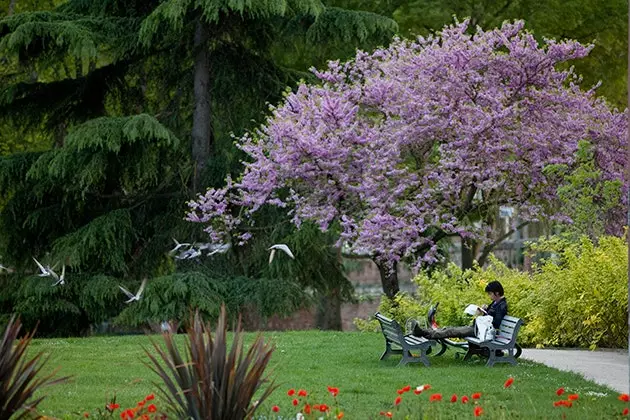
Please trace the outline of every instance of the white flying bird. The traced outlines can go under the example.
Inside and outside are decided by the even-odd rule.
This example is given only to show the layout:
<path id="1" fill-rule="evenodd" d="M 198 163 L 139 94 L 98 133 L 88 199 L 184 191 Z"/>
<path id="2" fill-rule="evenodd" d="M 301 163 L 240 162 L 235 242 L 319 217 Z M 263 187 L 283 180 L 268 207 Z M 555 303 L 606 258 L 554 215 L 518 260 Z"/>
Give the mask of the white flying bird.
<path id="1" fill-rule="evenodd" d="M 192 259 L 196 258 L 201 255 L 201 251 L 191 247 L 191 248 L 175 256 L 176 259 L 181 260 L 188 259 Z"/>
<path id="2" fill-rule="evenodd" d="M 174 248 L 169 251 L 170 254 L 172 254 L 179 250 L 180 248 L 185 247 L 189 247 L 192 245 L 189 243 L 180 243 L 174 238 L 172 238 L 175 243 L 176 244 Z"/>
<path id="3" fill-rule="evenodd" d="M 65 263 L 62 267 L 62 269 L 61 276 L 57 276 L 57 275 L 51 268 L 50 272 L 52 276 L 56 281 L 53 285 L 53 286 L 62 285 L 62 286 L 65 285 Z"/>
<path id="4" fill-rule="evenodd" d="M 44 277 L 51 276 L 50 268 L 49 266 L 45 267 L 37 260 L 33 257 L 33 259 L 36 263 L 41 272 L 39 275 L 40 277 Z"/>
<path id="5" fill-rule="evenodd" d="M 217 253 L 225 253 L 229 250 L 231 245 L 229 243 L 227 244 L 212 245 L 209 249 L 212 251 L 208 253 L 207 256 L 211 256 Z"/>
<path id="6" fill-rule="evenodd" d="M 267 249 L 271 251 L 269 259 L 269 264 L 271 264 L 274 258 L 276 250 L 280 250 L 286 253 L 290 258 L 294 259 L 294 256 L 288 246 L 284 244 L 276 244 Z"/>
<path id="7" fill-rule="evenodd" d="M 126 289 L 124 287 L 120 286 L 118 287 L 130 298 L 124 302 L 128 304 L 134 301 L 139 301 L 140 299 L 146 284 L 147 280 L 145 277 L 142 282 L 140 287 L 138 291 L 135 295 L 130 292 Z"/>

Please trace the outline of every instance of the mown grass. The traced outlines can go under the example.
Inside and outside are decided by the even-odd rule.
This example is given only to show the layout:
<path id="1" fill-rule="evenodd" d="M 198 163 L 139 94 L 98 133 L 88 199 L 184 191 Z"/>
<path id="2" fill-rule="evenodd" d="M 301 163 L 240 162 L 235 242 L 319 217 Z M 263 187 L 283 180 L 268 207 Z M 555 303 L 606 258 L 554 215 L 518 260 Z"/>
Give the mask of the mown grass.
<path id="1" fill-rule="evenodd" d="M 536 418 L 562 418 L 562 412 L 569 418 L 588 419 L 619 418 L 625 405 L 617 400 L 617 392 L 586 380 L 575 374 L 563 372 L 523 360 L 518 366 L 500 365 L 487 369 L 482 362 L 465 362 L 454 358 L 451 350 L 441 357 L 431 357 L 432 366 L 413 365 L 399 368 L 396 355 L 387 361 L 378 361 L 384 345 L 382 335 L 373 333 L 352 333 L 301 331 L 297 332 L 268 332 L 263 335 L 277 346 L 271 362 L 271 375 L 280 386 L 258 413 L 269 416 L 271 406 L 277 404 L 286 418 L 295 417 L 295 411 L 286 392 L 291 388 L 308 390 L 311 403 L 335 404 L 325 387 L 334 385 L 340 389 L 338 400 L 346 419 L 378 419 L 381 411 L 391 411 L 397 419 L 407 414 L 412 418 L 474 418 L 472 404 L 450 403 L 451 395 L 470 395 L 476 392 L 483 393 L 479 403 L 483 408 L 485 418 L 527 419 Z M 107 398 L 115 393 L 122 406 L 133 406 L 146 395 L 157 390 L 154 374 L 142 363 L 148 361 L 142 348 L 149 346 L 150 336 L 123 336 L 74 339 L 35 340 L 32 351 L 44 351 L 51 354 L 50 368 L 61 367 L 60 374 L 73 376 L 72 382 L 45 389 L 48 397 L 40 406 L 42 414 L 63 418 L 74 418 L 103 406 Z M 553 402 L 559 399 L 554 392 L 560 387 L 565 387 L 568 393 L 579 393 L 579 399 L 570 409 L 553 407 Z M 433 388 L 418 396 L 411 393 L 404 394 L 397 411 L 393 404 L 399 389 L 408 384 L 413 387 L 429 383 Z M 428 397 L 434 393 L 442 393 L 443 402 L 429 403 Z M 515 379 L 513 386 L 504 390 L 503 384 L 510 375 Z M 250 341 L 255 334 L 247 334 Z M 159 395 L 156 402 L 160 408 Z"/>

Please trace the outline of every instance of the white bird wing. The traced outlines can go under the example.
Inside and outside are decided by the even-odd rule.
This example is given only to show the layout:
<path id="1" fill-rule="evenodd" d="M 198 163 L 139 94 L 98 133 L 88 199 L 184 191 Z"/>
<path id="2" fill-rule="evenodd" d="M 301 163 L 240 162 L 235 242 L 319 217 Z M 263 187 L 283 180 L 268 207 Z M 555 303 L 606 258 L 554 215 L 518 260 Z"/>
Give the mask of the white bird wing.
<path id="1" fill-rule="evenodd" d="M 51 274 L 43 267 L 41 263 L 33 257 L 33 259 L 36 263 L 40 270 L 42 274 L 40 275 L 47 276 Z"/>
<path id="2" fill-rule="evenodd" d="M 130 299 L 134 299 L 135 297 L 134 295 L 125 288 L 124 287 L 119 285 L 119 287 Z"/>
<path id="3" fill-rule="evenodd" d="M 175 243 L 175 247 L 170 250 L 169 253 L 173 253 L 177 251 L 182 245 L 174 238 L 172 238 Z"/>
<path id="4" fill-rule="evenodd" d="M 269 258 L 269 264 L 271 264 L 274 258 L 276 250 L 275 248 L 272 248 L 271 251 Z"/>
<path id="5" fill-rule="evenodd" d="M 148 279 L 144 278 L 138 291 L 136 295 L 134 296 L 139 300 L 145 288 L 147 281 L 147 280 Z"/>
<path id="6" fill-rule="evenodd" d="M 62 267 L 62 273 L 61 271 L 60 281 L 62 281 L 63 282 L 65 278 L 65 263 Z"/>
<path id="7" fill-rule="evenodd" d="M 286 244 L 275 244 L 277 245 L 273 245 L 271 248 L 280 250 L 287 254 L 290 258 L 294 259 L 295 258 L 293 254 L 289 248 Z"/>

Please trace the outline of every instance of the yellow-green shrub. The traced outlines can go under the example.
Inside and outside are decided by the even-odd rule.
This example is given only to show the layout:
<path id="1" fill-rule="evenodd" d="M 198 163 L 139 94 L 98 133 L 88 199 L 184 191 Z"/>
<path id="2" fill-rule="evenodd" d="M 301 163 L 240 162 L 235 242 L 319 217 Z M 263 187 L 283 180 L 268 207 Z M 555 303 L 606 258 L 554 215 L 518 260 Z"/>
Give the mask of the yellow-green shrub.
<path id="1" fill-rule="evenodd" d="M 592 347 L 627 347 L 628 326 L 627 321 L 627 271 L 628 267 L 627 246 L 623 238 L 611 237 L 600 237 L 597 245 L 584 236 L 578 243 L 572 243 L 556 238 L 538 244 L 534 250 L 554 253 L 556 258 L 547 260 L 537 267 L 534 277 L 541 287 L 534 315 L 534 324 L 527 327 L 532 332 L 534 342 L 546 345 Z"/>
<path id="2" fill-rule="evenodd" d="M 437 320 L 441 326 L 470 324 L 471 318 L 462 311 L 470 303 L 480 304 L 489 302 L 484 290 L 487 283 L 494 280 L 500 281 L 504 287 L 510 314 L 523 319 L 525 323 L 519 334 L 519 344 L 526 346 L 620 347 L 627 347 L 627 247 L 623 238 L 611 237 L 601 237 L 596 245 L 586 237 L 575 243 L 559 238 L 542 241 L 532 247 L 532 252 L 543 252 L 551 256 L 534 268 L 532 274 L 509 268 L 495 258 L 491 258 L 489 266 L 483 269 L 478 267 L 464 272 L 454 264 L 430 274 L 422 273 L 414 279 L 418 286 L 418 297 L 401 294 L 390 300 L 384 297 L 378 310 L 403 323 L 410 317 L 424 319 L 431 304 L 440 302 Z M 365 328 L 368 324 L 361 325 L 357 324 L 361 328 Z"/>

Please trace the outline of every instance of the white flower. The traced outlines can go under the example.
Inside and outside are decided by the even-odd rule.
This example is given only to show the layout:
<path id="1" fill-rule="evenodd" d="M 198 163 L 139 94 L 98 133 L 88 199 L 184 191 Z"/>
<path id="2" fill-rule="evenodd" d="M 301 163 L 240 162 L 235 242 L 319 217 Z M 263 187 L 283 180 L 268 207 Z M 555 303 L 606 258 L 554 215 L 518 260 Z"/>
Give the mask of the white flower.
<path id="1" fill-rule="evenodd" d="M 298 412 L 296 416 L 296 420 L 303 420 L 305 419 L 304 415 L 300 412 Z"/>
<path id="2" fill-rule="evenodd" d="M 424 391 L 425 388 L 424 385 L 420 385 L 422 386 L 418 386 L 416 389 L 417 392 L 421 392 Z"/>

